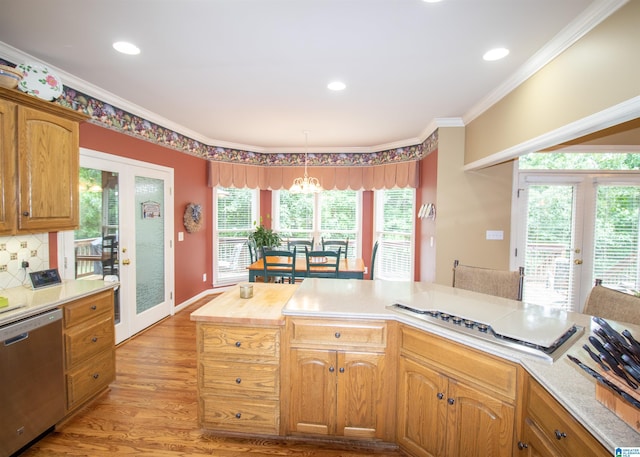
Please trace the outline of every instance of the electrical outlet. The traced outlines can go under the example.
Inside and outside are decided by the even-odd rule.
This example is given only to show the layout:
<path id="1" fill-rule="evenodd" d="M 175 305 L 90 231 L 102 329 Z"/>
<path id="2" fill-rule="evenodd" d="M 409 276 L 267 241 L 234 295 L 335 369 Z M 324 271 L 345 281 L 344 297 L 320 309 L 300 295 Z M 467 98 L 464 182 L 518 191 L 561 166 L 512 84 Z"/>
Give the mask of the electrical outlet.
<path id="1" fill-rule="evenodd" d="M 205 272 L 202 277 L 202 281 L 205 282 L 206 282 L 207 278 L 207 274 Z"/>
<path id="2" fill-rule="evenodd" d="M 23 260 L 21 264 L 21 266 L 24 270 L 25 269 L 29 267 L 29 262 L 25 260 Z"/>

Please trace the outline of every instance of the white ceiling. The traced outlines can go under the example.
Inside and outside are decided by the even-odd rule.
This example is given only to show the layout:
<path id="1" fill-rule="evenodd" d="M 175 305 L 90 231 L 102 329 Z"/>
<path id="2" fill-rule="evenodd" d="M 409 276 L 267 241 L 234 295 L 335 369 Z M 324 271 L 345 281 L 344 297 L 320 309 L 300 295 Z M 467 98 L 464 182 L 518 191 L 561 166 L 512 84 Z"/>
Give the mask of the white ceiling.
<path id="1" fill-rule="evenodd" d="M 425 139 L 445 117 L 467 122 L 618 7 L 625 0 L 445 0 L 435 4 L 412 0 L 3 0 L 0 18 L 0 57 L 39 61 L 48 65 L 70 86 L 211 145 L 234 147 L 261 152 L 287 152 L 305 147 L 304 130 L 308 131 L 309 151 L 373 151 L 417 143 Z M 130 40 L 141 48 L 141 54 L 134 57 L 116 53 L 110 45 L 117 40 Z M 498 45 L 511 49 L 508 57 L 498 62 L 483 62 L 482 53 Z M 331 93 L 325 86 L 335 78 L 346 82 L 347 90 Z"/>

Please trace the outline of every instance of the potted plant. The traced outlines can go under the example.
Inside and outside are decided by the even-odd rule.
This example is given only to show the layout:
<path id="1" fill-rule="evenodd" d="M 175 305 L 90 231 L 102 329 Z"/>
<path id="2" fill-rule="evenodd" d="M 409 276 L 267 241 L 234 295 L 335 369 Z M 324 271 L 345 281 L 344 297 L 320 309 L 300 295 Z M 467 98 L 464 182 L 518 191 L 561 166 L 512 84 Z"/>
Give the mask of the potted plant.
<path id="1" fill-rule="evenodd" d="M 249 239 L 255 243 L 256 248 L 258 257 L 261 255 L 262 247 L 273 248 L 279 246 L 282 242 L 281 236 L 270 228 L 266 228 L 262 223 L 258 224 L 254 220 L 255 230 L 249 235 Z"/>

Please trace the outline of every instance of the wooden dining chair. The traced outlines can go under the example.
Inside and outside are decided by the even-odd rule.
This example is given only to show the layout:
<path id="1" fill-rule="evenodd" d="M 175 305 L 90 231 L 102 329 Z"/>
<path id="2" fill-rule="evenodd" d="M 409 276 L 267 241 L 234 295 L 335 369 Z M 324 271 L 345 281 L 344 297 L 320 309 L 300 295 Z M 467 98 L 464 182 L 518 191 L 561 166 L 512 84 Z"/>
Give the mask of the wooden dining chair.
<path id="1" fill-rule="evenodd" d="M 319 250 L 313 251 L 305 249 L 307 273 L 305 277 L 328 278 L 338 278 L 341 252 L 342 247 L 339 247 L 337 251 L 333 250 Z"/>
<path id="2" fill-rule="evenodd" d="M 370 278 L 371 280 L 375 279 L 374 273 L 375 271 L 375 266 L 379 244 L 379 243 L 378 239 L 374 244 L 373 248 L 372 253 L 370 268 Z"/>
<path id="3" fill-rule="evenodd" d="M 348 250 L 349 240 L 347 237 L 345 240 L 329 239 L 326 240 L 322 237 L 322 250 L 336 250 L 337 248 L 341 248 L 345 259 L 348 255 Z"/>
<path id="4" fill-rule="evenodd" d="M 289 239 L 287 242 L 287 249 L 291 252 L 294 248 L 298 248 L 297 255 L 304 255 L 304 250 L 307 249 L 312 250 L 314 246 L 314 236 L 310 241 L 301 239 Z"/>
<path id="5" fill-rule="evenodd" d="M 453 287 L 455 287 L 491 295 L 522 301 L 524 278 L 524 268 L 520 267 L 518 271 L 499 270 L 463 265 L 459 264 L 459 260 L 455 260 L 453 271 Z"/>
<path id="6" fill-rule="evenodd" d="M 285 277 L 291 285 L 295 282 L 295 272 L 296 248 L 294 245 L 293 251 L 283 250 L 275 250 L 262 247 L 264 282 L 269 282 L 271 278 L 275 278 L 275 282 L 284 282 Z"/>

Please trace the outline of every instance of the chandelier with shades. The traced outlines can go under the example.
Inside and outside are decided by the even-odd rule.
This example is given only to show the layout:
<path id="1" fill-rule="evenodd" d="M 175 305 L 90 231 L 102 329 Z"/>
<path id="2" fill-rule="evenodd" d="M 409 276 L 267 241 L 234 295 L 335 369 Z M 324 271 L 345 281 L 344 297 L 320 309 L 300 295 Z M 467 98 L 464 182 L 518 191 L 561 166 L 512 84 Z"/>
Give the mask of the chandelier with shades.
<path id="1" fill-rule="evenodd" d="M 295 178 L 293 184 L 290 189 L 290 192 L 295 193 L 317 193 L 323 190 L 317 178 L 311 177 L 308 176 L 307 169 L 308 143 L 308 131 L 304 131 L 305 137 L 305 151 L 304 172 L 304 176 L 302 177 Z"/>

